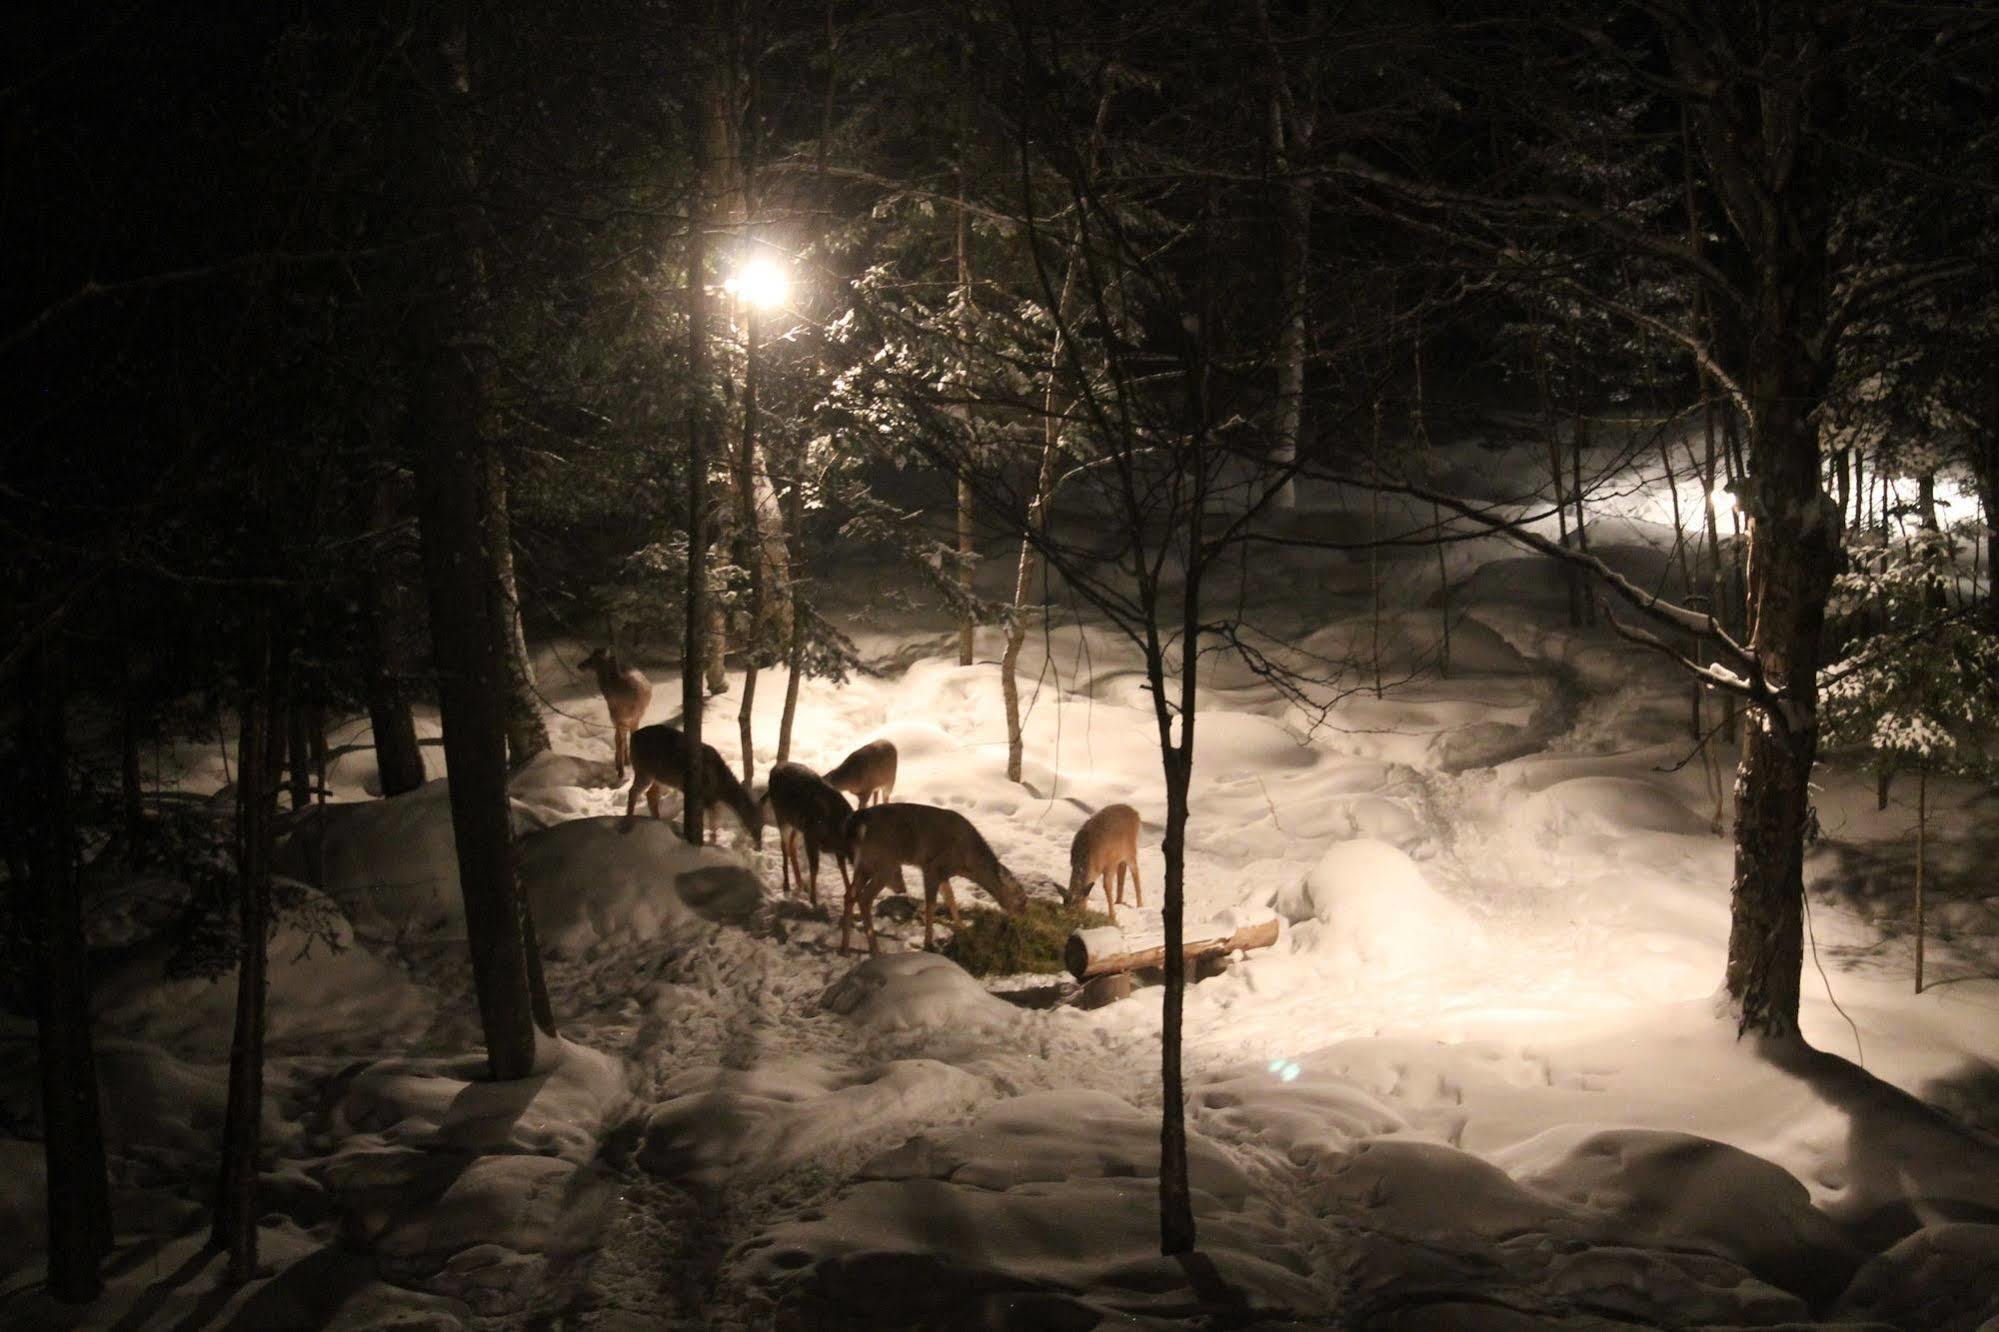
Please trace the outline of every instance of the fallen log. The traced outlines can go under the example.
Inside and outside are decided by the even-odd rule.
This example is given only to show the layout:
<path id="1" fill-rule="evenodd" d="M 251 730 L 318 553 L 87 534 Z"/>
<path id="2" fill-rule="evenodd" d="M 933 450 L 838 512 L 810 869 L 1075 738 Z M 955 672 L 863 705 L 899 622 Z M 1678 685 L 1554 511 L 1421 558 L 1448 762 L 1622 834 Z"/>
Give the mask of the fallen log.
<path id="1" fill-rule="evenodd" d="M 1100 976 L 1164 966 L 1166 956 L 1163 923 L 1127 928 L 1114 925 L 1072 932 L 1065 944 L 1064 963 L 1071 975 L 1081 982 Z M 1280 922 L 1274 911 L 1237 910 L 1183 929 L 1182 952 L 1189 965 L 1204 958 L 1273 945 L 1279 936 Z"/>

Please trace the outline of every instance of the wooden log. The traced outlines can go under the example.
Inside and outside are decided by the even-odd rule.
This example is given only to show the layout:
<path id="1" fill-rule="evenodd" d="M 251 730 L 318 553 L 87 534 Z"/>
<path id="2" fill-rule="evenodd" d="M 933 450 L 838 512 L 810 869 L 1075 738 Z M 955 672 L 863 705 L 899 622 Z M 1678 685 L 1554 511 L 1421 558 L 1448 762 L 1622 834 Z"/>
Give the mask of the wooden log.
<path id="1" fill-rule="evenodd" d="M 1081 982 L 1100 976 L 1163 966 L 1166 954 L 1162 924 L 1129 928 L 1110 926 L 1072 932 L 1065 945 L 1064 962 L 1071 975 Z M 1267 911 L 1236 911 L 1183 929 L 1183 954 L 1190 964 L 1207 957 L 1271 946 L 1279 938 L 1280 922 L 1275 913 Z"/>

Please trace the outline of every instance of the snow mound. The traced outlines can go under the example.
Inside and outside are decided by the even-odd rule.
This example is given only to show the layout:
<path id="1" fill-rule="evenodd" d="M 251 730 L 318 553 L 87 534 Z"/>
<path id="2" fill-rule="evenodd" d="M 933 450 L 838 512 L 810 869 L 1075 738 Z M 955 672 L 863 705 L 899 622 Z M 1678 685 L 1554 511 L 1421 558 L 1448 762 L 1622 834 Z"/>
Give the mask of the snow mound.
<path id="1" fill-rule="evenodd" d="M 1706 834 L 1708 824 L 1670 792 L 1649 782 L 1626 777 L 1588 776 L 1559 781 L 1534 794 L 1521 806 L 1521 822 L 1562 836 L 1575 833 L 1617 835 L 1637 831 L 1677 834 Z"/>
<path id="2" fill-rule="evenodd" d="M 1417 1286 L 1435 1294 L 1457 1288 L 1521 1312 L 1551 1314 L 1585 1306 L 1596 1314 L 1648 1326 L 1764 1325 L 1809 1317 L 1806 1302 L 1767 1283 L 1727 1258 L 1633 1236 L 1585 1209 L 1527 1189 L 1485 1160 L 1441 1144 L 1392 1138 L 1369 1140 L 1329 1164 L 1310 1192 L 1317 1207 L 1351 1222 L 1354 1242 L 1342 1260 L 1358 1305 L 1401 1303 Z"/>
<path id="3" fill-rule="evenodd" d="M 1004 1191 L 1029 1183 L 1099 1178 L 1158 1178 L 1160 1120 L 1107 1093 L 1088 1090 L 1056 1090 L 1012 1098 L 990 1108 L 972 1126 L 936 1138 L 921 1136 L 866 1165 L 861 1178 L 883 1179 L 934 1178 L 983 1189 Z M 1250 1191 L 1250 1181 L 1241 1168 L 1218 1146 L 1197 1134 L 1188 1135 L 1189 1183 L 1232 1210 L 1240 1210 Z"/>
<path id="4" fill-rule="evenodd" d="M 547 1155 L 581 1165 L 594 1157 L 600 1136 L 629 1100 L 625 1066 L 611 1055 L 559 1040 L 549 1071 L 509 1082 L 489 1082 L 484 1056 L 449 1059 L 387 1059 L 365 1067 L 351 1077 L 331 1115 L 336 1134 L 400 1148 L 470 1152 L 502 1152 Z"/>
<path id="5" fill-rule="evenodd" d="M 309 1050 L 314 1053 L 411 1037 L 429 1025 L 434 999 L 399 969 L 356 943 L 352 928 L 328 898 L 303 884 L 292 884 L 297 909 L 281 916 L 268 944 L 266 1049 L 273 1054 Z M 170 933 L 162 933 L 123 954 L 93 987 L 93 1011 L 111 1028 L 125 1035 L 218 1060 L 228 1058 L 237 998 L 234 968 L 218 978 L 174 978 L 167 970 L 178 945 Z"/>
<path id="6" fill-rule="evenodd" d="M 1205 1132 L 1256 1142 L 1280 1153 L 1297 1165 L 1319 1156 L 1346 1151 L 1359 1139 L 1408 1130 L 1410 1124 L 1404 1116 L 1345 1077 L 1278 1058 L 1267 1065 L 1244 1066 L 1201 1082 L 1191 1096 L 1192 1108 Z"/>
<path id="7" fill-rule="evenodd" d="M 404 795 L 386 799 L 314 807 L 279 844 L 275 864 L 276 872 L 318 886 L 339 904 L 358 934 L 365 938 L 431 937 L 450 941 L 467 937 L 451 818 L 448 781 L 440 778 Z M 544 819 L 517 801 L 512 811 L 517 835 L 543 825 Z"/>
<path id="8" fill-rule="evenodd" d="M 611 1178 L 593 1168 L 545 1156 L 489 1155 L 463 1160 L 424 1206 L 395 1208 L 367 1238 L 383 1276 L 394 1282 L 463 1301 L 479 1314 L 496 1315 L 515 1312 L 529 1304 L 542 1287 L 552 1264 L 592 1249 L 611 1214 L 616 1190 Z"/>
<path id="9" fill-rule="evenodd" d="M 0 1137 L 0 1169 L 9 1186 L 0 1190 L 0 1232 L 16 1237 L 0 1249 L 0 1280 L 43 1256 L 47 1242 L 45 1197 L 47 1189 L 44 1144 Z"/>
<path id="10" fill-rule="evenodd" d="M 1295 951 L 1313 954 L 1344 968 L 1363 967 L 1389 974 L 1431 969 L 1476 943 L 1481 934 L 1478 924 L 1466 910 L 1437 892 L 1407 853 L 1388 843 L 1363 838 L 1333 844 L 1302 880 L 1279 888 L 1274 904 L 1278 912 L 1298 927 L 1293 933 Z"/>
<path id="11" fill-rule="evenodd" d="M 738 1249 L 733 1272 L 780 1306 L 780 1326 L 1089 1327 L 1116 1313 L 1164 1318 L 1194 1316 L 1220 1283 L 1243 1315 L 1325 1307 L 1327 1298 L 1301 1275 L 1306 1265 L 1268 1212 L 1230 1212 L 1204 1192 L 1193 1195 L 1203 1263 L 1192 1265 L 1158 1254 L 1158 1188 L 1152 1180 L 1104 1178 L 1026 1184 L 1001 1192 L 929 1178 L 860 1182 L 824 1207 L 775 1226 Z"/>
<path id="12" fill-rule="evenodd" d="M 923 1124 L 961 1118 L 991 1094 L 985 1081 L 952 1065 L 929 1059 L 894 1060 L 855 1073 L 817 1056 L 770 1060 L 749 1071 L 707 1067 L 680 1073 L 666 1085 L 667 1098 L 647 1115 L 636 1160 L 644 1170 L 663 1177 L 718 1181 L 744 1168 L 773 1173 L 805 1163 L 854 1165 L 884 1139 Z"/>
<path id="13" fill-rule="evenodd" d="M 1802 1295 L 1816 1307 L 1839 1293 L 1862 1256 L 1828 1218 L 1814 1208 L 1803 1185 L 1783 1168 L 1734 1147 L 1690 1134 L 1642 1129 L 1597 1129 L 1561 1124 L 1492 1158 L 1524 1186 L 1610 1215 L 1678 1245 L 1700 1248 L 1733 1260 L 1772 1284 Z"/>
<path id="14" fill-rule="evenodd" d="M 1021 1011 L 988 993 L 978 982 L 954 962 L 937 954 L 913 952 L 870 957 L 827 988 L 821 1000 L 823 1007 L 863 1027 L 880 1032 L 898 1032 L 923 1027 L 977 1028 L 1013 1022 Z"/>
<path id="15" fill-rule="evenodd" d="M 1842 1319 L 1868 1319 L 1904 1328 L 1925 1328 L 1948 1332 L 1991 1328 L 1999 1314 L 1999 1226 L 1973 1223 L 1945 1223 L 1918 1230 L 1867 1262 L 1837 1302 L 1831 1314 Z"/>
<path id="16" fill-rule="evenodd" d="M 539 941 L 552 955 L 573 955 L 601 942 L 678 942 L 704 926 L 704 920 L 740 921 L 753 914 L 762 900 L 762 886 L 756 875 L 719 848 L 691 847 L 667 822 L 644 817 L 626 822 L 620 815 L 573 819 L 520 839 L 518 875 L 534 911 Z"/>

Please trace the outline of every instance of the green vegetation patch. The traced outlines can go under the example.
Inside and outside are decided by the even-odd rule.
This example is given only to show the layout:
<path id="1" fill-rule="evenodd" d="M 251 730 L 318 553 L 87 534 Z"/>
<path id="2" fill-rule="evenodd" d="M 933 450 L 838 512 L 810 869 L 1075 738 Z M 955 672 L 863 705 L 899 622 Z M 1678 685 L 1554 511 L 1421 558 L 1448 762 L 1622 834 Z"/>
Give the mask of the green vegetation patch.
<path id="1" fill-rule="evenodd" d="M 984 907 L 967 910 L 965 924 L 957 930 L 941 951 L 974 976 L 1063 972 L 1063 948 L 1071 931 L 1109 924 L 1105 915 L 1086 909 L 1072 909 L 1048 900 L 1030 899 L 1024 915 L 1014 916 Z"/>

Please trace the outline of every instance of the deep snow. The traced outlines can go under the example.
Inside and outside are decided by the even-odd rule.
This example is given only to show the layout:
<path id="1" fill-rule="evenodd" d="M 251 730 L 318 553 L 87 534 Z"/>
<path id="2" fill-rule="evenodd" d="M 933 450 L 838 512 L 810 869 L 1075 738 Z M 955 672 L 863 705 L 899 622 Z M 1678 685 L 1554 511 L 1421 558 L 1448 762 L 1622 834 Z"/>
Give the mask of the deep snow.
<path id="1" fill-rule="evenodd" d="M 231 985 L 161 980 L 161 949 L 138 942 L 99 983 L 105 1094 L 124 1249 L 84 1326 L 1071 1326 L 1276 1317 L 1370 1329 L 1858 1324 L 1974 1329 L 1999 1316 L 1999 932 L 1989 796 L 1935 780 L 1933 986 L 1910 994 L 1905 804 L 1876 812 L 1870 778 L 1832 762 L 1820 771 L 1802 1043 L 1741 1041 L 1713 1013 L 1727 930 L 1728 844 L 1714 824 L 1732 770 L 1685 762 L 1686 687 L 1664 663 L 1601 632 L 1565 628 L 1558 581 L 1496 540 L 1453 546 L 1453 676 L 1419 670 L 1435 650 L 1434 557 L 1390 561 L 1383 623 L 1355 607 L 1353 563 L 1294 551 L 1274 557 L 1261 594 L 1306 653 L 1382 645 L 1390 689 L 1317 692 L 1327 723 L 1224 659 L 1206 663 L 1188 860 L 1187 919 L 1273 906 L 1287 922 L 1280 941 L 1187 993 L 1188 1110 L 1201 1254 L 1179 1263 L 1156 1255 L 1158 989 L 1095 1012 L 1016 1008 L 940 957 L 895 950 L 876 960 L 837 955 L 837 915 L 777 901 L 777 844 L 687 848 L 664 820 L 623 828 L 604 715 L 568 641 L 539 649 L 555 750 L 515 780 L 522 869 L 565 1033 L 543 1076 L 512 1087 L 481 1084 L 444 785 L 379 802 L 365 749 L 343 756 L 333 775 L 344 803 L 293 835 L 283 871 L 318 881 L 346 922 L 343 950 L 274 943 L 265 1257 L 274 1275 L 234 1294 L 215 1287 L 198 1228 L 221 1116 Z M 859 742 L 885 735 L 901 750 L 897 796 L 961 809 L 1030 883 L 1066 879 L 1068 838 L 1090 812 L 1116 800 L 1140 809 L 1147 923 L 1164 882 L 1156 732 L 1134 651 L 1100 628 L 1057 624 L 1030 645 L 1027 784 L 1006 782 L 994 635 L 971 668 L 946 661 L 935 625 L 869 620 L 855 607 L 856 638 L 886 673 L 803 689 L 796 758 L 823 771 Z M 30 1326 L 65 1317 L 37 1293 L 32 1243 L 1 1258 L 0 1320 Z M 9 1230 L 39 1227 L 39 1154 L 3 1139 Z M 1597 550 L 1651 568 L 1662 536 L 1639 504 L 1592 536 Z M 33 1124 L 32 1028 L 6 1028 L 8 1121 Z M 125 885 L 99 891 L 101 942 L 131 943 Z M 759 775 L 771 765 L 781 688 L 758 697 Z M 713 701 L 708 737 L 734 761 L 734 693 Z M 220 767 L 193 754 L 181 782 L 213 791 Z M 656 687 L 652 721 L 672 716 L 676 689 Z"/>

